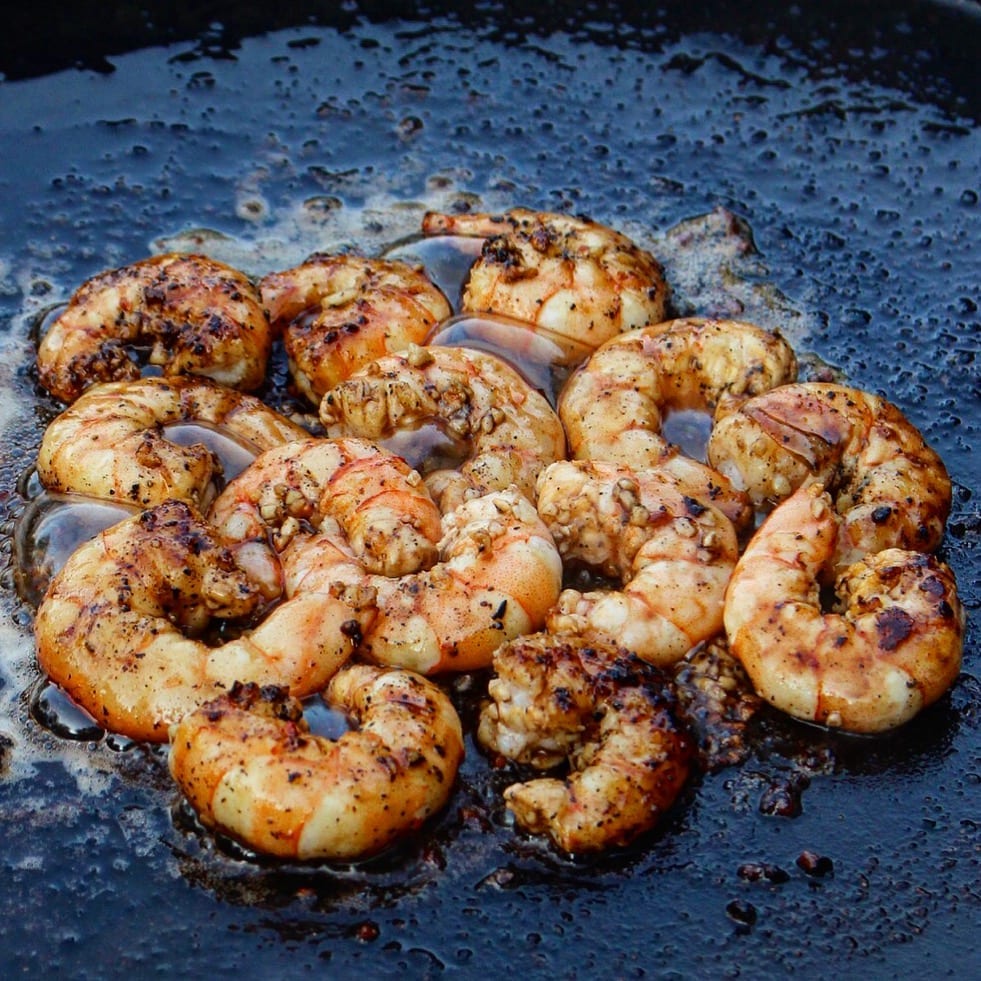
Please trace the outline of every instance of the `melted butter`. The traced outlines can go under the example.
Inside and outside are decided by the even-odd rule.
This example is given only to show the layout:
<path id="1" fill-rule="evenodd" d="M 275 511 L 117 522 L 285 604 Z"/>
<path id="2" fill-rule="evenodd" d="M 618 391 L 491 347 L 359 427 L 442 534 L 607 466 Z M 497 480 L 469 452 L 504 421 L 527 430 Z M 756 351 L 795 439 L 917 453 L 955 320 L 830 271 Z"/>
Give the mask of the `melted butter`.
<path id="1" fill-rule="evenodd" d="M 712 417 L 710 413 L 694 409 L 676 409 L 666 413 L 663 419 L 661 434 L 670 442 L 679 447 L 684 455 L 703 463 L 707 462 L 707 447 L 712 425 Z"/>
<path id="2" fill-rule="evenodd" d="M 49 582 L 78 547 L 106 528 L 138 512 L 137 508 L 86 498 L 43 492 L 28 504 L 17 521 L 14 534 L 15 571 L 18 593 L 23 601 L 36 608 L 43 596 Z"/>
<path id="3" fill-rule="evenodd" d="M 219 427 L 196 421 L 188 421 L 167 426 L 162 430 L 165 438 L 178 445 L 187 447 L 202 443 L 217 456 L 221 464 L 223 476 L 226 482 L 231 480 L 248 467 L 258 454 L 256 447 L 252 444 Z"/>
<path id="4" fill-rule="evenodd" d="M 403 458 L 415 469 L 424 475 L 440 469 L 456 468 L 469 456 L 469 446 L 464 442 L 456 439 L 436 422 L 426 422 L 413 429 L 401 429 L 377 441 L 379 445 Z"/>
<path id="5" fill-rule="evenodd" d="M 353 728 L 352 721 L 345 713 L 328 704 L 323 697 L 318 695 L 304 699 L 302 703 L 304 718 L 312 734 L 332 740 L 337 740 L 346 732 Z"/>
<path id="6" fill-rule="evenodd" d="M 96 722 L 89 713 L 76 704 L 65 692 L 45 678 L 41 678 L 32 688 L 29 697 L 29 711 L 33 720 L 59 738 L 81 742 L 97 742 L 105 736 L 105 731 Z"/>
<path id="7" fill-rule="evenodd" d="M 554 408 L 563 385 L 574 367 L 590 355 L 592 348 L 543 328 L 500 315 L 482 314 L 466 314 L 450 318 L 435 327 L 427 339 L 427 343 L 473 348 L 495 355 L 509 363 L 546 397 Z"/>
<path id="8" fill-rule="evenodd" d="M 419 237 L 415 236 L 381 253 L 385 258 L 405 262 L 411 265 L 422 266 L 433 283 L 443 292 L 455 312 L 462 310 L 462 296 L 470 268 L 480 254 L 484 241 L 481 237 L 446 236 Z"/>

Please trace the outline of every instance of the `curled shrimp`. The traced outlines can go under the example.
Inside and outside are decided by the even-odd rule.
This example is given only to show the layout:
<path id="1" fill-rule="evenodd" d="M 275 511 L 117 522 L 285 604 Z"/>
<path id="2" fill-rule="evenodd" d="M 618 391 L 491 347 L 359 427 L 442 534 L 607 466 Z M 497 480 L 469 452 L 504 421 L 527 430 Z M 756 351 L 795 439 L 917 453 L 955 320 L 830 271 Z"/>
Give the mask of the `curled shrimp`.
<path id="1" fill-rule="evenodd" d="M 664 468 L 683 479 L 692 496 L 721 508 L 741 529 L 747 526 L 753 516 L 746 495 L 733 488 L 719 472 L 686 456 L 661 435 L 663 416 L 672 409 L 694 409 L 719 412 L 734 400 L 794 380 L 797 364 L 793 351 L 780 336 L 746 323 L 689 317 L 635 331 L 607 342 L 570 377 L 560 396 L 558 411 L 566 430 L 570 455 L 577 459 L 609 460 L 640 468 Z"/>
<path id="2" fill-rule="evenodd" d="M 37 460 L 38 477 L 48 490 L 149 507 L 168 499 L 181 499 L 205 508 L 216 490 L 215 479 L 223 474 L 217 455 L 201 442 L 181 446 L 167 437 L 167 427 L 192 421 L 214 426 L 232 435 L 254 454 L 268 448 L 307 435 L 306 431 L 252 396 L 223 387 L 204 378 L 174 377 L 107 383 L 89 389 L 46 428 Z"/>
<path id="3" fill-rule="evenodd" d="M 594 348 L 623 331 L 663 321 L 669 292 L 660 262 L 621 233 L 586 218 L 516 208 L 499 215 L 426 213 L 422 227 L 425 235 L 453 235 L 486 238 L 480 257 L 471 267 L 463 298 L 464 311 L 496 313 L 524 320 Z"/>
<path id="4" fill-rule="evenodd" d="M 330 705 L 350 715 L 358 726 L 335 740 L 309 733 L 299 702 L 280 688 L 240 685 L 183 718 L 172 730 L 169 769 L 204 825 L 231 836 L 258 852 L 299 860 L 351 860 L 375 854 L 414 831 L 448 802 L 464 752 L 460 719 L 446 694 L 435 684 L 411 672 L 359 664 L 342 668 L 331 680 L 324 695 Z"/>
<path id="5" fill-rule="evenodd" d="M 493 657 L 494 676 L 488 685 L 489 700 L 482 710 L 476 735 L 482 746 L 509 759 L 546 771 L 568 760 L 572 771 L 566 778 L 544 777 L 508 786 L 503 795 L 518 824 L 532 834 L 547 834 L 561 850 L 572 853 L 591 852 L 626 844 L 653 826 L 672 805 L 690 773 L 691 741 L 675 720 L 670 685 L 658 669 L 615 647 L 587 643 L 582 637 L 548 633 L 522 637 L 501 646 Z"/>
<path id="6" fill-rule="evenodd" d="M 385 354 L 403 350 L 411 343 L 422 343 L 431 329 L 452 312 L 447 300 L 422 269 L 399 261 L 363 258 L 358 256 L 316 254 L 297 267 L 265 276 L 259 285 L 273 325 L 282 329 L 291 373 L 300 391 L 315 405 L 327 391 L 369 362 Z"/>
<path id="7" fill-rule="evenodd" d="M 303 592 L 341 586 L 353 594 L 373 597 L 374 618 L 363 628 L 357 654 L 377 663 L 405 667 L 426 675 L 477 670 L 488 667 L 494 650 L 504 641 L 541 628 L 561 589 L 562 563 L 550 534 L 530 502 L 513 487 L 468 500 L 443 516 L 437 562 L 428 569 L 396 577 L 370 573 L 341 536 L 325 534 L 295 542 L 286 554 L 287 591 Z"/>
<path id="8" fill-rule="evenodd" d="M 546 623 L 553 632 L 580 634 L 594 641 L 617 644 L 660 666 L 675 663 L 697 644 L 721 631 L 725 589 L 739 553 L 734 526 L 722 513 L 691 498 L 671 475 L 658 471 L 636 471 L 618 464 L 582 461 L 559 461 L 549 466 L 539 478 L 538 509 L 565 561 L 618 580 L 621 588 L 581 592 L 575 589 L 564 589 Z"/>
<path id="9" fill-rule="evenodd" d="M 36 614 L 35 629 L 38 662 L 47 675 L 106 728 L 138 740 L 165 741 L 169 726 L 192 708 L 241 681 L 287 685 L 299 695 L 317 692 L 353 651 L 369 611 L 358 607 L 358 599 L 340 587 L 306 591 L 275 607 L 256 627 L 215 646 L 201 638 L 214 619 L 244 622 L 265 607 L 263 588 L 237 565 L 234 551 L 185 503 L 172 500 L 112 526 L 78 548 L 52 580 Z"/>
<path id="10" fill-rule="evenodd" d="M 326 439 L 310 437 L 265 451 L 223 490 L 213 505 L 208 517 L 219 533 L 231 541 L 259 545 L 250 553 L 250 571 L 264 582 L 277 583 L 280 569 L 277 559 L 295 539 L 331 532 L 342 536 L 368 572 L 397 577 L 433 565 L 437 558 L 437 546 L 442 533 L 441 516 L 418 473 L 399 457 L 364 439 Z M 268 541 L 271 554 L 262 552 Z"/>
<path id="11" fill-rule="evenodd" d="M 560 420 L 545 398 L 500 358 L 478 350 L 461 347 L 411 347 L 406 353 L 382 357 L 327 393 L 320 405 L 320 417 L 329 435 L 353 435 L 376 440 L 411 433 L 430 423 L 464 447 L 465 460 L 459 468 L 440 468 L 427 475 L 427 482 L 442 510 L 451 510 L 465 498 L 515 485 L 532 500 L 537 476 L 544 465 L 565 456 L 565 440 Z"/>
<path id="12" fill-rule="evenodd" d="M 796 718 L 865 734 L 895 728 L 941 697 L 959 675 L 965 616 L 950 569 L 932 555 L 892 548 L 870 554 L 838 574 L 835 612 L 824 612 L 818 580 L 834 559 L 840 522 L 828 494 L 817 483 L 799 489 L 774 510 L 749 543 L 732 576 L 725 603 L 725 626 L 731 651 L 743 665 L 761 697 Z"/>
<path id="13" fill-rule="evenodd" d="M 804 484 L 821 483 L 832 495 L 843 524 L 837 540 L 836 570 L 840 571 L 870 552 L 892 547 L 931 552 L 940 544 L 951 505 L 951 483 L 942 460 L 896 406 L 877 396 L 842 385 L 811 382 L 783 386 L 749 399 L 718 418 L 709 440 L 708 459 L 738 487 L 746 489 L 755 504 L 774 504 Z"/>
<path id="14" fill-rule="evenodd" d="M 153 342 L 148 362 L 162 367 L 165 375 L 192 374 L 205 376 L 230 387 L 251 391 L 263 383 L 274 337 L 257 289 L 248 277 L 231 267 L 201 255 L 164 254 L 102 273 L 85 282 L 73 295 L 63 313 L 53 322 L 40 343 L 37 357 L 40 382 L 53 396 L 70 403 L 87 388 L 98 382 L 138 378 L 140 367 L 128 354 L 129 347 Z"/>

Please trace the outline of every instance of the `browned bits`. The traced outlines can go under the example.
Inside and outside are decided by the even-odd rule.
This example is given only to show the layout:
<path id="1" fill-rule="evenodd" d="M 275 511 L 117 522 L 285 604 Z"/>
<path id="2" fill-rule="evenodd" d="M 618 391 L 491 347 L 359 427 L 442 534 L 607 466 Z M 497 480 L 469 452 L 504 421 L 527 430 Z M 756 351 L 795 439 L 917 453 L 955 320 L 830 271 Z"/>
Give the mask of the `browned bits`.
<path id="1" fill-rule="evenodd" d="M 834 868 L 832 860 L 828 857 L 810 850 L 803 850 L 796 860 L 797 866 L 808 875 L 814 877 L 825 877 L 832 874 Z"/>

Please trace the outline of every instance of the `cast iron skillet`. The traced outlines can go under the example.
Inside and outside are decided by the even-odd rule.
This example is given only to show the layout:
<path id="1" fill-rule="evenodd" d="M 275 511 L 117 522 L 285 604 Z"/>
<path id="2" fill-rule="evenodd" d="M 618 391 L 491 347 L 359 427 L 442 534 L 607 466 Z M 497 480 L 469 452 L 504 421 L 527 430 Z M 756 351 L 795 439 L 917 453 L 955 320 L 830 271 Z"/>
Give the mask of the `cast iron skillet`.
<path id="1" fill-rule="evenodd" d="M 29 640 L 30 611 L 14 598 L 10 565 L 4 573 L 3 778 L 0 783 L 0 972 L 107 978 L 146 974 L 266 977 L 317 969 L 335 977 L 522 972 L 530 976 L 639 976 L 976 974 L 978 822 L 981 776 L 981 689 L 976 678 L 981 541 L 975 444 L 981 424 L 978 381 L 979 101 L 975 66 L 981 47 L 981 18 L 974 3 L 592 4 L 206 4 L 189 13 L 169 4 L 22 5 L 7 21 L 0 45 L 0 223 L 0 327 L 12 356 L 0 373 L 18 411 L 5 414 L 0 492 L 6 536 L 25 503 L 16 488 L 55 406 L 38 391 L 25 352 L 32 319 L 92 272 L 146 255 L 166 236 L 200 226 L 239 242 L 274 241 L 304 200 L 313 209 L 353 214 L 382 241 L 395 203 L 446 194 L 459 205 L 502 199 L 660 230 L 721 207 L 749 222 L 759 253 L 732 259 L 749 311 L 787 320 L 802 351 L 898 403 L 945 458 L 956 486 L 944 558 L 954 566 L 970 616 L 962 677 L 948 698 L 898 733 L 879 739 L 847 739 L 765 715 L 746 763 L 697 780 L 658 831 L 622 854 L 572 862 L 512 832 L 499 805 L 502 783 L 471 744 L 454 804 L 416 844 L 360 868 L 322 868 L 257 861 L 199 831 L 177 800 L 158 753 L 82 729 L 54 734 L 31 678 L 14 670 Z"/>

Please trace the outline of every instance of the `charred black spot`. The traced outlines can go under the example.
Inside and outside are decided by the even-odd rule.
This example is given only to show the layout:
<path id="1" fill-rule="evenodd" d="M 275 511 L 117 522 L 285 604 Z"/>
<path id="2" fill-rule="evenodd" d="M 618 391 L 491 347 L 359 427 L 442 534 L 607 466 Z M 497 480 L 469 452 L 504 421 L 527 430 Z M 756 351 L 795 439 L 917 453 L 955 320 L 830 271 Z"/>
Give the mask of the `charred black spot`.
<path id="1" fill-rule="evenodd" d="M 899 608 L 890 608 L 879 614 L 876 618 L 876 624 L 879 635 L 880 646 L 885 650 L 890 651 L 894 650 L 910 636 L 914 627 L 914 620 L 909 614 Z"/>
<path id="2" fill-rule="evenodd" d="M 343 635 L 352 641 L 356 645 L 360 644 L 363 636 L 360 622 L 354 619 L 346 620 L 341 626 L 340 630 Z"/>
<path id="3" fill-rule="evenodd" d="M 563 711 L 571 711 L 574 707 L 575 703 L 571 693 L 567 687 L 556 687 L 553 696 L 556 705 Z"/>
<path id="4" fill-rule="evenodd" d="M 700 516 L 705 513 L 706 507 L 693 498 L 686 496 L 683 499 L 686 510 L 689 515 L 696 517 Z"/>
<path id="5" fill-rule="evenodd" d="M 284 701 L 288 696 L 288 688 L 282 686 L 269 684 L 261 686 L 258 691 L 258 696 L 261 700 L 272 703 Z"/>
<path id="6" fill-rule="evenodd" d="M 922 581 L 919 585 L 919 590 L 934 599 L 938 600 L 944 597 L 946 593 L 946 589 L 944 583 L 936 576 L 929 576 Z"/>

